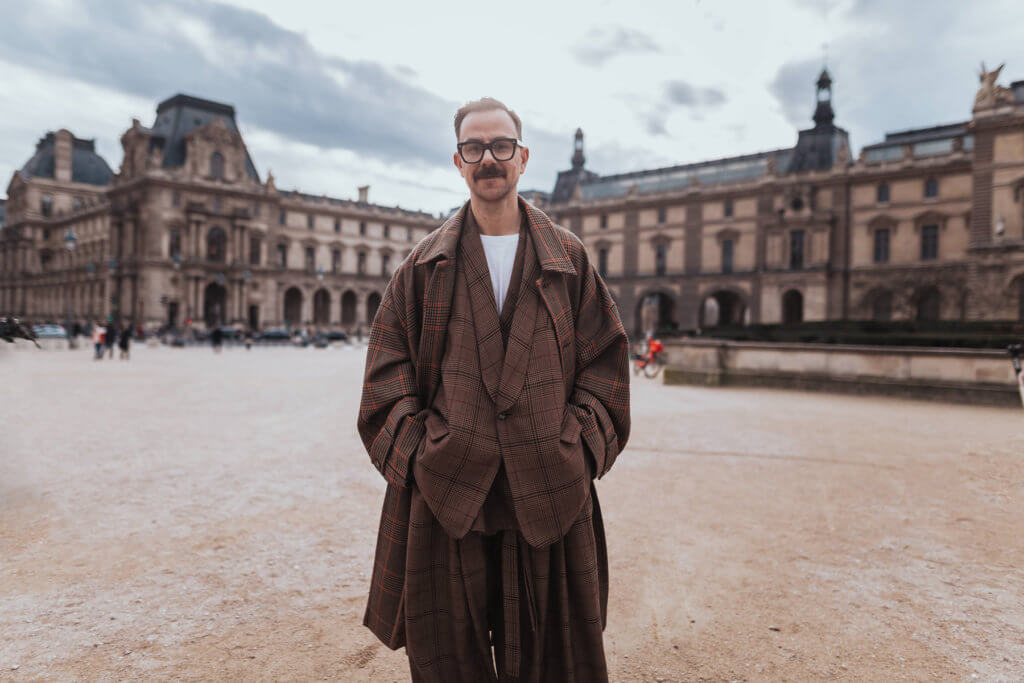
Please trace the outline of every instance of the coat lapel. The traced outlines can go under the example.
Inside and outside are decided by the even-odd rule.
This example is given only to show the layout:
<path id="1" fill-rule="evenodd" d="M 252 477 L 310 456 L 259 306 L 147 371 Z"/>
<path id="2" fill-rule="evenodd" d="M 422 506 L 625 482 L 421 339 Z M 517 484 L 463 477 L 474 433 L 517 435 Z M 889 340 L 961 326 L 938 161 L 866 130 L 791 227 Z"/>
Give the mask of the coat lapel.
<path id="1" fill-rule="evenodd" d="M 464 269 L 479 357 L 480 368 L 483 382 L 491 399 L 497 403 L 503 362 L 505 354 L 500 323 L 486 258 L 476 225 L 469 211 L 459 245 L 459 258 Z"/>
<path id="2" fill-rule="evenodd" d="M 538 304 L 535 281 L 539 274 L 539 266 L 531 235 L 528 232 L 525 236 L 522 271 L 504 359 L 504 364 L 496 404 L 498 411 L 507 411 L 516 403 L 524 385 L 529 359 L 533 344 Z"/>

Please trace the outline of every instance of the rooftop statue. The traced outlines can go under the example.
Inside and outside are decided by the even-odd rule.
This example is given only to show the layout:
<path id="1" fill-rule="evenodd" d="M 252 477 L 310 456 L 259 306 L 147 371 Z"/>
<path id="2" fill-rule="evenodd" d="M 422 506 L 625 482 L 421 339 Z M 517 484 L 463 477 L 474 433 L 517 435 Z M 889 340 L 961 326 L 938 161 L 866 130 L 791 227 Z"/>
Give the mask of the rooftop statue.
<path id="1" fill-rule="evenodd" d="M 988 71 L 982 61 L 979 77 L 981 85 L 976 95 L 973 111 L 977 111 L 994 108 L 1001 104 L 1012 103 L 1014 98 L 1011 89 L 995 84 L 1005 64 L 1001 65 L 993 71 Z"/>

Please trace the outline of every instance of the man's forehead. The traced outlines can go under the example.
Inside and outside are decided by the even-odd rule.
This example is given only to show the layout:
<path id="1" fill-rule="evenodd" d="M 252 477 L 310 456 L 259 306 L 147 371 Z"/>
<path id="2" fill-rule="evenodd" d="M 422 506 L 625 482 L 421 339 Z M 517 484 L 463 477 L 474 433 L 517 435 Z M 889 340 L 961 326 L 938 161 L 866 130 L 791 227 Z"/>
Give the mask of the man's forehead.
<path id="1" fill-rule="evenodd" d="M 501 109 L 486 110 L 471 112 L 463 119 L 460 129 L 460 141 L 470 139 L 489 140 L 495 137 L 503 137 L 518 138 L 518 134 L 510 115 Z"/>

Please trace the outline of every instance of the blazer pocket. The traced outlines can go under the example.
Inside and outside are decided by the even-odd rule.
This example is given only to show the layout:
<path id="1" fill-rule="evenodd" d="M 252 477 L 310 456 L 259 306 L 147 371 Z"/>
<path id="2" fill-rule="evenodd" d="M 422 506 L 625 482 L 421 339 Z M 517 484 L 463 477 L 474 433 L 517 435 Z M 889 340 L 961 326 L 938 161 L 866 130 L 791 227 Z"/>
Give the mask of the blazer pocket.
<path id="1" fill-rule="evenodd" d="M 433 443 L 437 443 L 449 434 L 448 427 L 440 416 L 433 413 L 427 417 L 425 422 L 426 434 L 427 438 Z"/>
<path id="2" fill-rule="evenodd" d="M 582 427 L 579 421 L 571 411 L 567 409 L 563 421 L 560 437 L 560 441 L 570 444 L 578 443 L 581 435 Z"/>

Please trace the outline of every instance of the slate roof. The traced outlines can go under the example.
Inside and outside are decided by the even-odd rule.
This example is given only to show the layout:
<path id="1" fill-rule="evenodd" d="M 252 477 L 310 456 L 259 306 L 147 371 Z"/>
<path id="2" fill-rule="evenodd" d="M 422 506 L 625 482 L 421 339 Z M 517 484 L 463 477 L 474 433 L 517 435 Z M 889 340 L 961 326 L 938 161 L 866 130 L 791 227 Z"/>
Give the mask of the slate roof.
<path id="1" fill-rule="evenodd" d="M 787 148 L 752 154 L 662 168 L 591 178 L 581 183 L 583 200 L 603 199 L 627 195 L 634 184 L 639 195 L 687 188 L 696 178 L 703 185 L 749 180 L 764 176 L 768 171 L 770 159 L 774 159 L 777 168 L 784 169 L 789 163 L 793 149 Z"/>
<path id="2" fill-rule="evenodd" d="M 178 94 L 158 104 L 156 120 L 150 130 L 153 136 L 151 145 L 163 151 L 163 168 L 179 167 L 184 164 L 186 151 L 185 136 L 189 131 L 221 118 L 233 132 L 239 132 L 235 117 L 235 109 L 230 105 L 183 94 Z M 246 150 L 246 171 L 250 178 L 259 181 L 259 176 L 250 156 Z"/>
<path id="3" fill-rule="evenodd" d="M 89 140 L 72 137 L 72 181 L 76 182 L 102 186 L 112 184 L 113 172 L 105 160 L 95 152 L 95 140 Z M 37 144 L 35 153 L 19 171 L 26 177 L 47 178 L 55 179 L 55 147 L 56 137 L 54 132 L 48 132 Z"/>
<path id="4" fill-rule="evenodd" d="M 780 169 L 785 173 L 796 173 L 817 170 L 826 170 L 832 168 L 836 160 L 839 148 L 844 140 L 849 144 L 847 131 L 830 123 L 825 123 L 809 129 L 799 131 L 797 145 L 793 148 L 791 158 L 788 165 Z"/>
<path id="5" fill-rule="evenodd" d="M 6 200 L 0 198 L 0 228 L 5 224 L 6 208 L 5 209 Z"/>
<path id="6" fill-rule="evenodd" d="M 280 197 L 313 203 L 325 203 L 331 206 L 346 208 L 376 209 L 406 217 L 412 218 L 437 220 L 435 215 L 422 211 L 404 209 L 371 203 L 304 193 L 296 190 L 285 190 L 280 192 Z"/>

